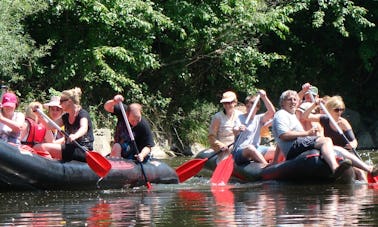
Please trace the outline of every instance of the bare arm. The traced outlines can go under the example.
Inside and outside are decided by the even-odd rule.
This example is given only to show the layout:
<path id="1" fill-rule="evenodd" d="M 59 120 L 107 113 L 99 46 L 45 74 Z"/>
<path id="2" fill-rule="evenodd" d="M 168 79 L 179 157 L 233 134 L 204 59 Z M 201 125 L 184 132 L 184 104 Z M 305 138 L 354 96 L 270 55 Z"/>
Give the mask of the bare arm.
<path id="1" fill-rule="evenodd" d="M 265 123 L 271 119 L 272 119 L 276 111 L 274 106 L 267 96 L 265 91 L 261 90 L 260 92 L 260 96 L 263 101 L 265 106 L 267 109 L 267 110 L 264 114 L 263 119 L 263 123 Z"/>
<path id="2" fill-rule="evenodd" d="M 223 148 L 227 148 L 227 145 L 223 144 L 222 142 L 217 139 L 217 133 L 219 129 L 220 125 L 220 121 L 218 118 L 214 118 L 211 123 L 210 127 L 209 128 L 208 140 L 210 144 L 212 149 L 216 151 L 220 150 Z"/>
<path id="3" fill-rule="evenodd" d="M 150 148 L 152 147 L 145 146 L 140 152 L 140 153 L 136 155 L 136 158 L 141 162 L 143 162 L 146 157 L 150 154 L 152 149 Z"/>
<path id="4" fill-rule="evenodd" d="M 313 109 L 314 110 L 317 107 L 317 103 L 315 101 L 302 115 L 302 119 L 306 121 L 315 122 L 320 122 L 320 117 L 323 115 L 319 114 L 313 114 L 311 113 Z"/>
<path id="5" fill-rule="evenodd" d="M 307 131 L 288 131 L 284 133 L 279 136 L 280 139 L 283 140 L 287 141 L 294 140 L 299 137 L 312 136 L 316 135 L 317 131 L 317 129 L 315 128 L 313 128 Z"/>
<path id="6" fill-rule="evenodd" d="M 104 104 L 104 108 L 107 112 L 112 113 L 114 113 L 114 106 L 120 102 L 123 102 L 124 101 L 124 97 L 121 95 L 115 95 L 113 99 L 109 100 Z"/>
<path id="7" fill-rule="evenodd" d="M 80 119 L 80 126 L 78 130 L 74 133 L 69 135 L 70 140 L 72 141 L 77 139 L 83 136 L 87 133 L 88 129 L 88 119 L 83 117 L 83 118 Z"/>
<path id="8" fill-rule="evenodd" d="M 0 123 L 2 123 L 6 125 L 10 128 L 12 129 L 12 131 L 17 133 L 21 132 L 21 131 L 23 127 L 25 122 L 25 118 L 24 114 L 16 112 L 13 114 L 17 114 L 15 120 L 9 119 L 3 116 L 0 110 Z"/>

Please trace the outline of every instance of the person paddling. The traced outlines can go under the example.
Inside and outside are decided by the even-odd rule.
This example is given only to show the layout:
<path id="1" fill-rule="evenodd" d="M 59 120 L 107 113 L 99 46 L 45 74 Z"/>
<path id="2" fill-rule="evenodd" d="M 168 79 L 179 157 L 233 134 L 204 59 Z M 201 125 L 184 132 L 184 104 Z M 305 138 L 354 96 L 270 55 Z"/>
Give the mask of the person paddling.
<path id="1" fill-rule="evenodd" d="M 235 122 L 238 117 L 244 113 L 236 109 L 237 102 L 238 102 L 236 94 L 232 91 L 227 91 L 223 93 L 222 98 L 219 102 L 223 105 L 223 109 L 215 114 L 212 118 L 208 133 L 208 140 L 211 146 L 214 151 L 223 151 L 218 154 L 218 160 L 222 160 L 228 156 L 231 152 L 232 148 L 228 146 L 233 143 L 235 138 L 233 130 Z"/>
<path id="2" fill-rule="evenodd" d="M 274 136 L 281 150 L 285 155 L 287 160 L 293 159 L 305 151 L 313 149 L 319 149 L 323 158 L 330 168 L 333 176 L 336 179 L 340 177 L 345 170 L 351 166 L 352 162 L 348 159 L 344 160 L 339 164 L 336 160 L 334 148 L 332 141 L 329 137 L 317 136 L 317 128 L 312 128 L 307 131 L 304 130 L 302 125 L 298 119 L 295 113 L 298 106 L 299 99 L 298 92 L 291 90 L 285 90 L 280 97 L 280 103 L 281 109 L 277 111 L 273 119 L 273 123 L 272 127 Z"/>
<path id="3" fill-rule="evenodd" d="M 335 149 L 341 153 L 345 157 L 351 160 L 356 174 L 356 179 L 361 181 L 368 182 L 366 172 L 370 172 L 373 177 L 378 175 L 378 168 L 367 164 L 360 159 L 355 155 L 349 152 L 348 150 L 356 149 L 358 143 L 353 131 L 352 127 L 348 121 L 341 116 L 345 109 L 345 105 L 341 96 L 331 96 L 327 101 L 325 105 L 326 108 L 330 114 L 330 115 L 339 126 L 343 132 L 343 133 L 350 142 L 347 141 L 343 138 L 332 124 L 331 119 L 325 114 L 313 114 L 311 113 L 313 109 L 317 108 L 322 100 L 317 98 L 313 104 L 304 112 L 303 116 L 307 121 L 312 122 L 319 122 L 324 129 L 324 135 L 331 138 L 335 145 Z"/>
<path id="4" fill-rule="evenodd" d="M 148 122 L 142 115 L 142 105 L 137 103 L 133 103 L 128 106 L 124 104 L 124 108 L 131 127 L 138 150 L 138 152 L 132 144 L 131 138 L 129 134 L 119 104 L 123 102 L 125 98 L 119 94 L 115 95 L 113 99 L 109 100 L 104 104 L 104 108 L 107 112 L 111 113 L 117 117 L 117 123 L 114 138 L 114 144 L 111 151 L 110 156 L 113 157 L 122 157 L 126 159 L 135 159 L 141 162 L 145 162 L 149 160 L 151 156 L 151 151 L 153 146 L 155 146 L 152 131 Z"/>
<path id="5" fill-rule="evenodd" d="M 235 163 L 239 165 L 248 164 L 252 160 L 263 164 L 264 168 L 268 163 L 264 156 L 273 157 L 273 154 L 276 148 L 265 146 L 260 145 L 261 138 L 260 133 L 261 129 L 269 120 L 273 118 L 275 112 L 275 108 L 267 96 L 265 90 L 260 90 L 258 93 L 263 101 L 265 106 L 267 110 L 266 113 L 256 114 L 259 110 L 261 105 L 259 100 L 257 99 L 257 95 L 251 96 L 247 96 L 245 100 L 245 104 L 247 109 L 247 113 L 239 116 L 235 123 L 234 130 L 235 135 L 241 137 L 237 139 L 238 143 L 234 154 Z M 254 111 L 250 116 L 255 116 L 247 123 L 249 124 L 245 125 L 246 120 L 252 107 L 254 102 L 258 102 Z"/>
<path id="6" fill-rule="evenodd" d="M 80 102 L 82 92 L 80 88 L 75 88 L 63 91 L 60 98 L 60 104 L 64 112 L 62 118 L 57 120 L 57 125 L 61 127 L 64 126 L 66 133 L 67 131 L 68 136 L 63 144 L 51 143 L 44 143 L 35 145 L 34 148 L 38 150 L 45 150 L 49 152 L 54 159 L 66 161 L 77 160 L 82 162 L 86 162 L 86 152 L 81 148 L 75 145 L 72 141 L 76 141 L 82 146 L 89 150 L 93 150 L 94 137 L 93 132 L 92 122 L 88 112 L 81 107 Z M 46 120 L 40 115 L 41 119 L 48 128 L 52 128 Z"/>

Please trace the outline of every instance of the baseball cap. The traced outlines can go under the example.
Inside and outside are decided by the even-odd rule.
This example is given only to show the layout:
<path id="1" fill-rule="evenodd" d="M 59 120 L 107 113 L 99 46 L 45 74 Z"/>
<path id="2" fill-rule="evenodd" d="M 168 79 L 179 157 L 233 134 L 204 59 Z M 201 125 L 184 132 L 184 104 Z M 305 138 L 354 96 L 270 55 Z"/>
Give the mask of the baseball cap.
<path id="1" fill-rule="evenodd" d="M 8 92 L 3 95 L 2 102 L 2 107 L 11 107 L 15 108 L 16 107 L 18 102 L 17 99 L 16 95 L 13 93 Z"/>

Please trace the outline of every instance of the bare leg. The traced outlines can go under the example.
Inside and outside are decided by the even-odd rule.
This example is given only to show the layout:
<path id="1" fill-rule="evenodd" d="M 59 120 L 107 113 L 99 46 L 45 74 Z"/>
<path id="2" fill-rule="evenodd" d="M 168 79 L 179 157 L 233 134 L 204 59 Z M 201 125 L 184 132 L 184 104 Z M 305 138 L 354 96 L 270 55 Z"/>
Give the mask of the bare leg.
<path id="1" fill-rule="evenodd" d="M 337 146 L 337 148 L 335 145 L 335 149 L 341 153 L 344 157 L 351 160 L 352 161 L 352 165 L 358 168 L 368 172 L 371 172 L 373 168 L 373 166 L 370 166 L 368 165 L 356 156 L 345 149 Z"/>
<path id="2" fill-rule="evenodd" d="M 62 159 L 62 155 L 61 144 L 49 143 L 44 143 L 40 144 L 36 144 L 33 148 L 37 150 L 41 150 L 48 151 L 53 159 L 61 160 Z"/>
<path id="3" fill-rule="evenodd" d="M 339 165 L 336 160 L 334 151 L 333 144 L 332 140 L 328 137 L 319 137 L 316 141 L 315 148 L 320 149 L 323 156 L 323 157 L 331 169 L 333 173 L 334 173 L 336 169 Z"/>
<path id="4" fill-rule="evenodd" d="M 110 157 L 121 157 L 121 151 L 122 149 L 120 144 L 119 143 L 115 143 L 112 148 L 110 155 Z"/>
<path id="5" fill-rule="evenodd" d="M 254 161 L 267 165 L 268 163 L 265 159 L 263 155 L 252 145 L 249 145 L 248 147 L 243 150 L 244 155 L 246 153 L 247 153 L 247 157 L 249 157 Z"/>
<path id="6" fill-rule="evenodd" d="M 267 160 L 269 162 L 273 161 L 275 153 L 276 147 L 270 146 L 266 152 L 264 156 L 265 160 Z"/>
<path id="7" fill-rule="evenodd" d="M 277 164 L 277 163 L 285 161 L 285 157 L 278 145 L 277 145 L 274 152 L 274 156 L 273 160 L 271 164 Z"/>

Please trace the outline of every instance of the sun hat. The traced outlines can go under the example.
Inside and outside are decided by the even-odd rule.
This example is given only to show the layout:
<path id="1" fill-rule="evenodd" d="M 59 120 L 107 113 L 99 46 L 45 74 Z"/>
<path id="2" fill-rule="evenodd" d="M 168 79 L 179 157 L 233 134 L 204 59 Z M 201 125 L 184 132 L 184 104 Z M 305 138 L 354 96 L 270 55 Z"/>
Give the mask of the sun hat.
<path id="1" fill-rule="evenodd" d="M 49 102 L 44 104 L 43 103 L 44 108 L 48 109 L 49 107 L 54 106 L 61 108 L 62 108 L 60 104 L 60 96 L 52 96 Z"/>
<path id="2" fill-rule="evenodd" d="M 16 107 L 18 102 L 17 99 L 16 95 L 13 93 L 6 93 L 3 95 L 2 102 L 2 107 L 11 107 L 15 108 Z"/>
<path id="3" fill-rule="evenodd" d="M 220 103 L 230 102 L 237 101 L 237 97 L 235 93 L 231 91 L 226 91 L 228 92 L 224 92 L 222 96 L 222 100 L 221 98 Z"/>

